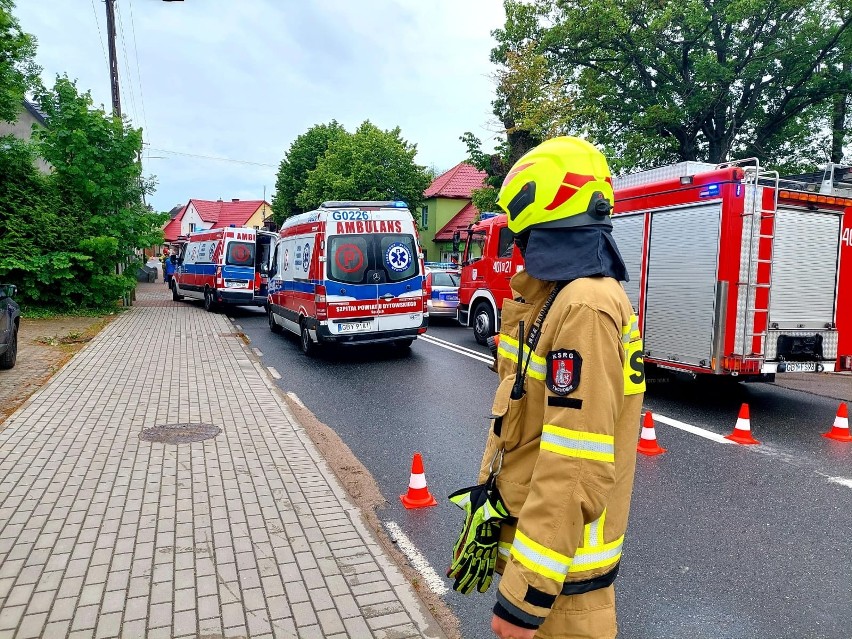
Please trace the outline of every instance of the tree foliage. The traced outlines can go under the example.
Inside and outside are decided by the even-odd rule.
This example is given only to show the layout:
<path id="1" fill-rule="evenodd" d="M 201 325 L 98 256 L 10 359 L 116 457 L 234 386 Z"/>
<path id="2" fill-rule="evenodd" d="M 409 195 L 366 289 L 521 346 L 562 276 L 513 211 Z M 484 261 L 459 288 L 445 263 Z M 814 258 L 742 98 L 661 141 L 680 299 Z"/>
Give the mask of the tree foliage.
<path id="1" fill-rule="evenodd" d="M 838 136 L 846 131 L 845 105 L 852 88 L 849 64 L 852 59 L 852 6 L 845 0 L 781 0 L 767 3 L 754 0 L 661 0 L 649 3 L 644 0 L 506 0 L 506 24 L 494 34 L 498 42 L 491 59 L 501 65 L 495 109 L 510 136 L 514 126 L 537 138 L 558 134 L 581 134 L 606 147 L 615 167 L 640 168 L 683 160 L 723 161 L 735 157 L 756 156 L 774 165 L 791 169 L 808 167 L 825 160 L 833 148 L 837 162 Z"/>
<path id="2" fill-rule="evenodd" d="M 34 305 L 60 308 L 99 307 L 111 304 L 135 287 L 135 250 L 162 242 L 161 226 L 167 216 L 150 212 L 141 204 L 142 193 L 151 191 L 152 185 L 143 181 L 137 157 L 141 149 L 141 133 L 124 121 L 93 108 L 90 93 L 80 94 L 73 82 L 59 77 L 53 90 L 40 92 L 39 102 L 49 127 L 38 131 L 32 144 L 6 137 L 0 145 L 0 225 L 5 231 L 0 237 L 0 280 L 18 284 L 23 300 Z M 50 175 L 42 175 L 32 162 L 37 153 L 54 167 Z M 120 274 L 115 272 L 118 264 L 128 267 Z"/>
<path id="3" fill-rule="evenodd" d="M 345 128 L 334 120 L 327 124 L 320 124 L 313 126 L 294 140 L 279 166 L 272 203 L 275 220 L 279 223 L 288 217 L 305 211 L 297 203 L 297 198 L 305 187 L 309 171 L 314 170 L 319 159 L 336 140 L 346 134 Z"/>
<path id="4" fill-rule="evenodd" d="M 335 122 L 314 127 L 295 141 L 279 172 L 278 183 L 282 185 L 302 185 L 295 197 L 295 206 L 288 209 L 292 212 L 307 211 L 328 200 L 403 200 L 413 209 L 422 202 L 423 191 L 429 186 L 430 179 L 426 168 L 415 163 L 416 146 L 403 139 L 399 127 L 385 132 L 366 120 L 351 134 Z M 295 148 L 299 157 L 316 157 L 314 166 L 296 174 L 293 153 Z M 324 138 L 329 142 L 323 153 L 317 154 Z M 298 166 L 309 166 L 307 161 Z M 283 198 L 290 197 L 290 190 Z"/>
<path id="5" fill-rule="evenodd" d="M 20 113 L 22 102 L 27 92 L 39 86 L 39 68 L 34 62 L 36 43 L 34 38 L 21 30 L 18 22 L 12 13 L 15 3 L 11 0 L 0 0 L 0 120 L 15 121 Z"/>

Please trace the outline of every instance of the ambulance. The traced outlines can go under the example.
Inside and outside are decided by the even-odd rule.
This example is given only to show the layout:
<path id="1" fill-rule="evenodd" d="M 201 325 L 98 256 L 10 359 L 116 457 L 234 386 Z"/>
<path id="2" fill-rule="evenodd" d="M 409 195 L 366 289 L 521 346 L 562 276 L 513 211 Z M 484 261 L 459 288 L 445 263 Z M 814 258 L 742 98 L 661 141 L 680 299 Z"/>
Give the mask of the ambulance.
<path id="1" fill-rule="evenodd" d="M 271 260 L 267 312 L 270 329 L 278 334 L 285 329 L 299 336 L 302 352 L 312 356 L 320 345 L 333 343 L 344 345 L 390 343 L 407 350 L 415 338 L 426 331 L 428 316 L 423 284 L 424 265 L 416 227 L 412 216 L 405 203 L 396 201 L 327 201 L 316 210 L 289 218 L 282 226 Z"/>
<path id="2" fill-rule="evenodd" d="M 214 311 L 219 305 L 244 305 L 265 306 L 267 294 L 267 267 L 271 247 L 277 237 L 274 233 L 257 230 L 253 228 L 231 226 L 193 232 L 181 243 L 177 269 L 171 284 L 173 300 L 178 301 L 185 297 L 203 300 L 205 310 Z"/>

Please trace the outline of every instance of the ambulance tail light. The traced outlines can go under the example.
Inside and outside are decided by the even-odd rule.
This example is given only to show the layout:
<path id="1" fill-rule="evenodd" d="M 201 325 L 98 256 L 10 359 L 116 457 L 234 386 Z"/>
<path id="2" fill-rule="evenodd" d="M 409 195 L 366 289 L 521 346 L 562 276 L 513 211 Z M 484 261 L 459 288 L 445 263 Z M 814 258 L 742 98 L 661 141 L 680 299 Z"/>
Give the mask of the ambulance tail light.
<path id="1" fill-rule="evenodd" d="M 222 275 L 222 266 L 217 266 L 215 274 L 215 284 L 217 288 L 224 287 L 224 281 Z"/>
<path id="2" fill-rule="evenodd" d="M 328 312 L 326 296 L 326 287 L 322 285 L 316 285 L 315 291 L 316 318 L 319 320 L 324 320 L 328 319 Z"/>

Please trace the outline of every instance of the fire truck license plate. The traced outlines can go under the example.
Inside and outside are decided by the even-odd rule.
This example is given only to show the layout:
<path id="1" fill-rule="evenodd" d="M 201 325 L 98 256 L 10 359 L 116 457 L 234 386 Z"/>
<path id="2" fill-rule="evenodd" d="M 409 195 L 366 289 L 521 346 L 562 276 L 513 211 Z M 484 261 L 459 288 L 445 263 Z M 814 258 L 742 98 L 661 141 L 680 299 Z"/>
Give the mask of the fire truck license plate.
<path id="1" fill-rule="evenodd" d="M 816 362 L 788 362 L 786 365 L 786 372 L 816 372 Z"/>
<path id="2" fill-rule="evenodd" d="M 356 332 L 370 330 L 371 322 L 347 322 L 345 323 L 339 323 L 339 330 L 341 333 L 346 332 Z"/>

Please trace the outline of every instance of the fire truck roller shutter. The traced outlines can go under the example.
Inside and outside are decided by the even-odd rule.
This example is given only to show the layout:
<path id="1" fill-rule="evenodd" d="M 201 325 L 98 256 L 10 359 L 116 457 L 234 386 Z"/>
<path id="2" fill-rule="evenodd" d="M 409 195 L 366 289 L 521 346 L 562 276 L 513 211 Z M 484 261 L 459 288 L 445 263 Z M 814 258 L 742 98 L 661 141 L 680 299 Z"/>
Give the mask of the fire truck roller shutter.
<path id="1" fill-rule="evenodd" d="M 825 328 L 825 324 L 833 322 L 834 316 L 841 218 L 839 214 L 796 210 L 779 209 L 776 214 L 772 280 L 772 294 L 770 300 L 770 320 L 781 328 Z"/>
<path id="2" fill-rule="evenodd" d="M 634 309 L 638 310 L 639 306 L 641 266 L 644 230 L 644 214 L 630 215 L 613 215 L 613 229 L 612 233 L 627 268 L 630 281 L 622 284 Z"/>
<path id="3" fill-rule="evenodd" d="M 776 359 L 778 336 L 803 337 L 818 334 L 823 335 L 823 357 L 834 360 L 837 354 L 837 337 L 835 332 L 826 330 L 826 325 L 835 321 L 835 298 L 837 293 L 838 257 L 841 217 L 839 213 L 779 208 L 776 214 L 769 321 L 771 326 L 767 341 L 767 359 Z"/>
<path id="4" fill-rule="evenodd" d="M 701 204 L 658 211 L 652 214 L 648 265 L 644 335 L 646 348 L 651 358 L 710 367 L 714 332 L 714 311 L 719 245 L 721 204 Z"/>

